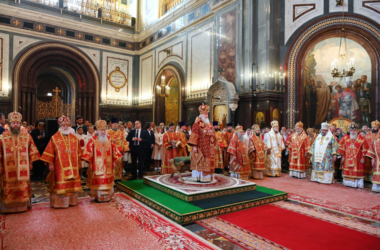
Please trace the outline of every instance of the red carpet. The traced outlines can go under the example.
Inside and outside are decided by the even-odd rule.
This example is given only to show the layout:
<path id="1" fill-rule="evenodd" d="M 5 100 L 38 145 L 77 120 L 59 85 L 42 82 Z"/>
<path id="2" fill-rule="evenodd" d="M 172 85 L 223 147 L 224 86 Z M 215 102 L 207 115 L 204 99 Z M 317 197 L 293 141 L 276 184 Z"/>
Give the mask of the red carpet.
<path id="1" fill-rule="evenodd" d="M 375 220 L 380 221 L 380 194 L 372 192 L 371 189 L 366 188 L 364 189 L 358 189 L 346 187 L 339 183 L 331 184 L 322 184 L 314 182 L 311 182 L 309 178 L 305 179 L 299 179 L 291 177 L 286 174 L 282 174 L 280 178 L 274 178 L 266 177 L 262 180 L 251 180 L 258 185 L 274 189 L 283 191 L 288 193 L 288 199 L 290 199 L 316 205 L 362 217 L 369 218 Z"/>
<path id="2" fill-rule="evenodd" d="M 379 249 L 380 243 L 380 237 L 378 237 L 347 228 L 301 214 L 272 205 L 261 206 L 213 218 L 209 221 L 205 220 L 198 223 L 235 242 L 246 249 L 256 249 L 260 248 L 279 249 L 285 248 L 294 249 L 367 249 Z"/>
<path id="3" fill-rule="evenodd" d="M 50 208 L 48 203 L 34 205 L 31 210 L 23 213 L 7 215 L 0 215 L 0 233 L 1 249 L 83 249 L 87 250 L 94 249 L 150 249 L 154 250 L 165 249 L 218 249 L 217 247 L 143 205 L 124 194 L 117 194 L 110 203 L 95 203 L 89 198 L 80 199 L 80 205 L 66 209 L 56 209 Z"/>

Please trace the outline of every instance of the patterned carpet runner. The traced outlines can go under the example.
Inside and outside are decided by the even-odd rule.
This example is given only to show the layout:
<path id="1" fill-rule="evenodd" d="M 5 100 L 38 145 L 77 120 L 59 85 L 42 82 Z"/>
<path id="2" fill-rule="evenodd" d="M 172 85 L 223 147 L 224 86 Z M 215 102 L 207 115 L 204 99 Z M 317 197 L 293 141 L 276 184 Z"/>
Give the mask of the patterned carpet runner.
<path id="1" fill-rule="evenodd" d="M 124 194 L 116 194 L 111 203 L 96 203 L 89 198 L 80 199 L 80 205 L 66 209 L 51 209 L 48 203 L 33 205 L 32 209 L 24 213 L 5 215 L 0 215 L 1 226 L 0 231 L 1 249 L 101 249 L 150 249 L 154 250 L 163 249 L 220 249 L 184 228 L 160 215 L 154 211 Z"/>
<path id="2" fill-rule="evenodd" d="M 346 213 L 371 219 L 378 221 L 380 221 L 380 193 L 374 193 L 369 188 L 361 189 L 357 189 L 346 187 L 341 184 L 337 183 L 329 185 L 312 182 L 308 179 L 299 179 L 291 177 L 285 173 L 279 178 L 264 178 L 264 180 L 253 180 L 258 185 L 283 191 L 288 193 L 288 199 L 294 200 L 316 205 Z"/>

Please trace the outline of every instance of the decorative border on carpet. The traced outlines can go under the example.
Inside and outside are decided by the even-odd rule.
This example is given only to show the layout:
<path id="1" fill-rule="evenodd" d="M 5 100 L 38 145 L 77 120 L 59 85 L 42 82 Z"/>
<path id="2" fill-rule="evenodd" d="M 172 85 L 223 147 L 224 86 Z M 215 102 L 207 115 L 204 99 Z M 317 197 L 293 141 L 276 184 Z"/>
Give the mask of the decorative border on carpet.
<path id="1" fill-rule="evenodd" d="M 145 196 L 128 187 L 123 185 L 122 183 L 118 183 L 117 185 L 119 189 L 150 207 L 169 218 L 180 224 L 186 224 L 194 222 L 203 219 L 217 216 L 241 210 L 263 205 L 279 201 L 286 200 L 288 196 L 287 193 L 260 198 L 258 199 L 245 201 L 233 204 L 230 204 L 223 206 L 185 214 L 180 214 L 173 210 L 157 202 L 152 199 Z"/>
<path id="2" fill-rule="evenodd" d="M 246 230 L 220 218 L 214 217 L 215 218 L 210 218 L 198 221 L 196 223 L 203 227 L 204 227 L 216 233 L 247 250 L 260 249 L 276 250 L 281 249 L 288 249 L 284 247 L 258 235 Z"/>
<path id="3" fill-rule="evenodd" d="M 118 194 L 110 201 L 110 205 L 114 206 L 119 212 L 129 219 L 133 219 L 137 223 L 144 229 L 149 231 L 160 239 L 161 244 L 163 245 L 164 249 L 189 249 L 196 250 L 221 249 L 202 238 L 182 227 L 177 225 L 144 205 L 134 200 L 126 194 Z"/>
<path id="4" fill-rule="evenodd" d="M 368 218 L 373 220 L 380 221 L 380 206 L 376 206 L 372 208 L 366 209 L 359 209 L 346 206 L 341 206 L 327 201 L 310 198 L 298 195 L 289 193 L 289 199 L 291 200 L 298 201 L 314 205 L 316 205 L 337 211 L 346 213 L 365 218 Z"/>
<path id="5" fill-rule="evenodd" d="M 143 181 L 144 184 L 152 187 L 168 194 L 184 201 L 189 202 L 208 199 L 213 198 L 245 192 L 252 191 L 256 190 L 256 185 L 248 186 L 247 187 L 235 188 L 226 189 L 219 191 L 211 191 L 207 193 L 188 195 L 182 193 L 176 190 L 171 189 L 167 187 L 154 182 L 150 180 L 144 178 Z"/>
<path id="6" fill-rule="evenodd" d="M 327 212 L 322 208 L 317 206 L 311 207 L 306 207 L 306 205 L 297 204 L 290 202 L 281 201 L 276 203 L 270 204 L 272 205 L 298 213 L 302 214 L 331 223 L 358 231 L 378 237 L 380 237 L 380 227 L 372 226 L 374 225 L 364 223 L 348 218 L 344 216 L 338 216 Z"/>

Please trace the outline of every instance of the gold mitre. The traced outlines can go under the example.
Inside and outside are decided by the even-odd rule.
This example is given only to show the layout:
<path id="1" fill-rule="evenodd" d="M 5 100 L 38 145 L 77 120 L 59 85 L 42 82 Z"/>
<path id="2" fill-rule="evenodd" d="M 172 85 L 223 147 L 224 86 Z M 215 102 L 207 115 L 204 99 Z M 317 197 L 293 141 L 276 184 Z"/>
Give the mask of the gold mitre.
<path id="1" fill-rule="evenodd" d="M 239 125 L 238 124 L 235 128 L 235 132 L 238 133 L 243 131 L 243 127 Z"/>
<path id="2" fill-rule="evenodd" d="M 107 128 L 107 124 L 105 120 L 99 120 L 97 121 L 96 121 L 95 125 L 98 131 L 99 130 L 105 130 Z"/>
<path id="3" fill-rule="evenodd" d="M 252 126 L 252 130 L 255 131 L 260 131 L 260 129 L 259 125 L 255 124 Z"/>
<path id="4" fill-rule="evenodd" d="M 376 127 L 380 128 L 380 122 L 376 120 L 376 121 L 371 122 L 371 127 Z"/>
<path id="5" fill-rule="evenodd" d="M 198 108 L 201 115 L 202 114 L 208 114 L 209 112 L 209 106 L 208 106 L 204 104 L 203 104 Z"/>
<path id="6" fill-rule="evenodd" d="M 296 123 L 295 126 L 296 127 L 303 128 L 303 123 L 300 121 Z"/>
<path id="7" fill-rule="evenodd" d="M 69 117 L 65 116 L 61 116 L 58 120 L 58 122 L 59 126 L 66 125 L 70 125 L 71 123 L 71 121 Z"/>
<path id="8" fill-rule="evenodd" d="M 279 126 L 279 124 L 277 120 L 273 120 L 271 123 L 271 127 L 273 128 L 274 127 Z"/>
<path id="9" fill-rule="evenodd" d="M 358 124 L 357 124 L 353 122 L 354 123 L 349 124 L 348 126 L 348 130 L 355 130 L 359 129 L 359 128 Z"/>
<path id="10" fill-rule="evenodd" d="M 308 128 L 306 132 L 309 134 L 311 133 L 315 133 L 315 132 L 314 128 Z"/>
<path id="11" fill-rule="evenodd" d="M 20 122 L 21 124 L 22 120 L 22 115 L 19 113 L 15 111 L 16 112 L 12 112 L 8 114 L 8 121 L 9 123 L 16 122 Z"/>

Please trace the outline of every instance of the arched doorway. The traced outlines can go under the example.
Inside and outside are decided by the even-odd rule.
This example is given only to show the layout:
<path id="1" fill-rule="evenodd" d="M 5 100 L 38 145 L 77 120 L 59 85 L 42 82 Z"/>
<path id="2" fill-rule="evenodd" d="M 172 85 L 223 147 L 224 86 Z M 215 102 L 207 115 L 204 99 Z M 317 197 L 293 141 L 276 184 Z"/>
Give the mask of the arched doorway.
<path id="1" fill-rule="evenodd" d="M 310 49 L 326 39 L 340 37 L 343 23 L 341 16 L 337 14 L 317 20 L 300 32 L 299 34 L 292 42 L 286 58 L 285 67 L 287 72 L 286 85 L 285 105 L 287 106 L 287 112 L 285 117 L 285 121 L 289 127 L 293 127 L 296 121 L 302 121 L 307 124 L 305 98 L 304 78 L 305 74 L 305 61 Z M 377 85 L 377 80 L 379 78 L 380 70 L 377 65 L 380 63 L 380 26 L 367 18 L 355 15 L 347 15 L 344 20 L 345 33 L 347 38 L 359 44 L 369 55 L 371 63 L 371 79 L 368 79 L 369 82 L 373 83 L 371 87 L 372 95 L 370 102 L 372 108 L 371 115 L 371 120 L 379 119 L 380 115 L 380 91 Z M 354 80 L 361 77 L 355 76 L 351 79 Z M 338 50 L 335 54 L 338 55 Z"/>
<path id="2" fill-rule="evenodd" d="M 173 122 L 176 126 L 180 120 L 181 121 L 183 116 L 182 107 L 182 101 L 184 97 L 185 91 L 185 87 L 184 76 L 182 72 L 176 66 L 172 65 L 166 65 L 158 73 L 155 81 L 153 93 L 155 93 L 155 97 L 153 103 L 153 115 L 155 123 L 159 123 L 164 122 L 166 126 L 168 123 Z"/>
<path id="3" fill-rule="evenodd" d="M 92 122 L 98 118 L 99 110 L 99 75 L 91 60 L 79 50 L 69 45 L 61 43 L 42 43 L 34 46 L 21 55 L 15 66 L 13 76 L 13 109 L 22 113 L 24 119 L 29 124 L 33 123 L 39 118 L 44 117 L 40 111 L 45 109 L 41 106 L 39 112 L 37 105 L 38 101 L 48 103 L 54 96 L 58 96 L 66 108 L 62 111 L 65 115 L 70 114 L 72 118 L 77 115 L 81 115 Z M 68 110 L 68 105 L 72 105 L 71 114 Z"/>

